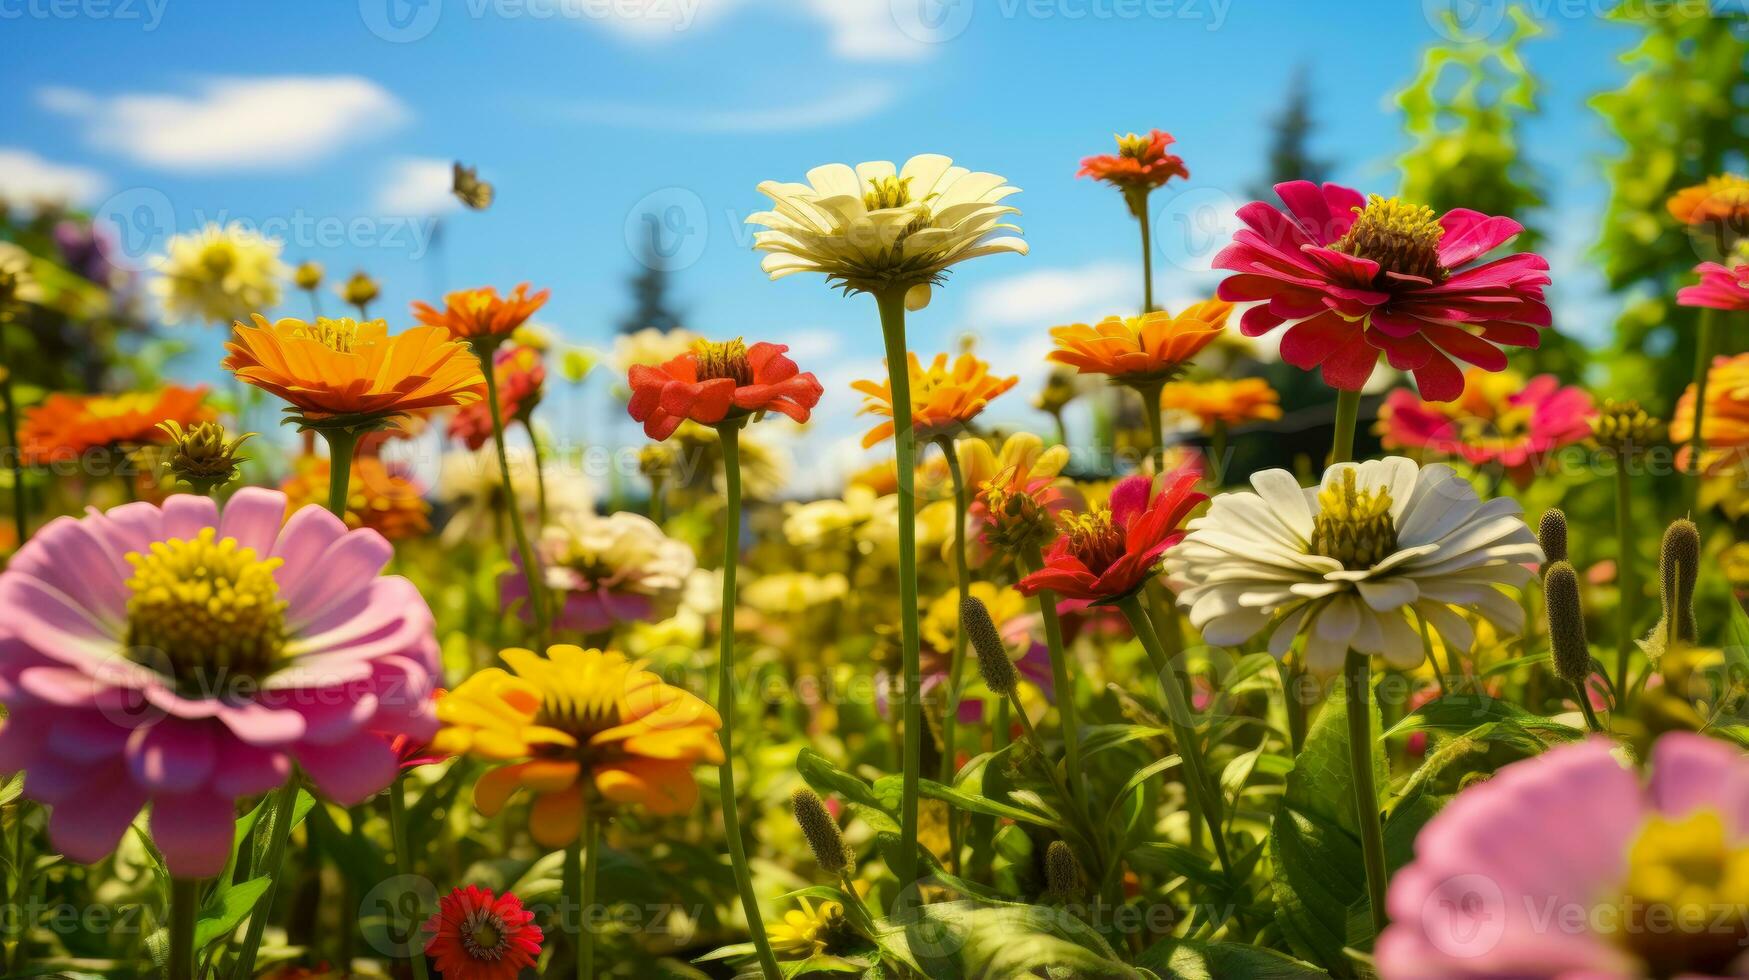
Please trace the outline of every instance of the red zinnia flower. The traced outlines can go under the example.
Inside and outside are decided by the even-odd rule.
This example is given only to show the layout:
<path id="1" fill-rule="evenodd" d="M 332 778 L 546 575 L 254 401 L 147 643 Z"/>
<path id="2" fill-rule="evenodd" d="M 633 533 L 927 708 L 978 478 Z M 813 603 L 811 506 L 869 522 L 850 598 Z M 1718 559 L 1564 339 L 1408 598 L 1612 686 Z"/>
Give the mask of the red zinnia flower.
<path id="1" fill-rule="evenodd" d="M 1678 305 L 1693 307 L 1707 307 L 1726 310 L 1749 310 L 1749 263 L 1740 264 L 1732 268 L 1716 263 L 1706 262 L 1696 267 L 1695 271 L 1700 277 L 1699 283 L 1677 290 Z"/>
<path id="2" fill-rule="evenodd" d="M 627 373 L 632 395 L 628 407 L 633 419 L 643 423 L 646 434 L 653 439 L 666 440 L 685 419 L 708 425 L 757 412 L 777 411 L 805 424 L 824 390 L 813 373 L 802 373 L 784 353 L 788 346 L 761 342 L 748 347 L 737 339 L 721 343 L 700 342 L 693 349 L 657 366 L 633 365 Z"/>
<path id="3" fill-rule="evenodd" d="M 456 889 L 440 900 L 439 911 L 426 922 L 423 929 L 430 934 L 424 953 L 436 960 L 436 970 L 447 980 L 514 980 L 524 969 L 533 967 L 540 952 L 543 933 L 533 922 L 534 913 L 524 909 L 518 897 L 508 892 L 495 898 L 493 891 L 470 886 Z"/>
<path id="4" fill-rule="evenodd" d="M 499 349 L 494 355 L 494 372 L 502 416 L 506 421 L 525 420 L 542 398 L 545 377 L 545 367 L 540 351 L 532 347 L 514 344 Z M 477 450 L 493 438 L 490 404 L 482 400 L 461 407 L 451 418 L 447 427 L 449 437 L 462 441 L 469 449 Z"/>
<path id="5" fill-rule="evenodd" d="M 1141 474 L 1124 479 L 1112 490 L 1110 506 L 1062 519 L 1064 532 L 1046 553 L 1044 567 L 1020 580 L 1016 587 L 1028 597 L 1048 588 L 1076 607 L 1122 599 L 1136 592 L 1152 577 L 1163 553 L 1186 534 L 1180 524 L 1207 496 L 1194 490 L 1200 478 L 1194 473 L 1180 474 L 1150 500 L 1152 478 Z"/>
<path id="6" fill-rule="evenodd" d="M 1296 181 L 1275 186 L 1288 212 L 1262 202 L 1249 203 L 1237 213 L 1246 226 L 1216 258 L 1213 266 L 1237 272 L 1222 283 L 1218 296 L 1229 301 L 1266 301 L 1244 313 L 1240 327 L 1245 336 L 1257 336 L 1291 323 L 1281 342 L 1282 359 L 1302 369 L 1321 368 L 1325 383 L 1342 390 L 1361 390 L 1383 352 L 1393 368 L 1413 373 L 1423 399 L 1447 402 L 1463 392 L 1463 375 L 1453 358 L 1493 371 L 1505 369 L 1506 356 L 1499 345 L 1535 348 L 1552 319 L 1542 291 L 1549 282 L 1547 261 L 1535 253 L 1518 253 L 1473 266 L 1474 259 L 1514 238 L 1523 227 L 1512 219 L 1456 208 L 1436 218 L 1434 211 L 1336 185 Z"/>
<path id="7" fill-rule="evenodd" d="M 1169 133 L 1156 129 L 1144 137 L 1132 133 L 1117 138 L 1120 153 L 1090 156 L 1083 159 L 1077 175 L 1109 183 L 1122 189 L 1148 191 L 1167 183 L 1172 177 L 1189 178 L 1189 173 L 1180 157 L 1166 152 L 1166 147 L 1176 141 Z"/>

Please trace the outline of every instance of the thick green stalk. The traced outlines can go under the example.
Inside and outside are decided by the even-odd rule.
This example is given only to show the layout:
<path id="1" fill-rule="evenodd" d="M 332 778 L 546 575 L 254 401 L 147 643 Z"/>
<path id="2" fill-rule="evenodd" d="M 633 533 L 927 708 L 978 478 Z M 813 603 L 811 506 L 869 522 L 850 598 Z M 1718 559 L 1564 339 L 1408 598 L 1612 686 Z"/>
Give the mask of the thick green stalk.
<path id="1" fill-rule="evenodd" d="M 547 458 L 547 451 L 542 439 L 536 431 L 528 414 L 524 413 L 519 418 L 530 438 L 533 457 L 537 496 L 537 531 L 548 523 L 550 512 L 544 471 Z"/>
<path id="2" fill-rule="evenodd" d="M 593 980 L 595 975 L 594 962 L 594 936 L 591 923 L 596 897 L 601 831 L 598 814 L 600 807 L 590 806 L 586 812 L 582 837 L 584 850 L 580 872 L 575 878 L 579 883 L 579 943 L 576 975 L 579 980 Z M 574 860 L 576 856 L 576 848 L 573 844 L 572 855 Z"/>
<path id="3" fill-rule="evenodd" d="M 778 980 L 782 975 L 769 945 L 752 882 L 739 823 L 738 798 L 735 791 L 734 771 L 733 728 L 736 703 L 734 681 L 736 578 L 739 555 L 739 532 L 742 513 L 738 436 L 741 419 L 718 425 L 725 479 L 724 543 L 717 688 L 718 712 L 722 721 L 719 736 L 724 757 L 718 769 L 724 829 L 735 880 L 750 932 L 766 980 Z M 594 845 L 589 849 L 593 863 Z"/>
<path id="4" fill-rule="evenodd" d="M 574 976 L 580 980 L 585 980 L 592 962 L 586 965 L 586 957 L 592 961 L 593 955 L 593 939 L 590 929 L 590 913 L 583 877 L 583 860 L 584 840 L 592 824 L 591 809 L 585 812 L 586 826 L 577 839 L 567 846 L 564 852 L 562 872 L 562 886 L 571 903 L 577 907 L 577 935 L 574 959 Z"/>
<path id="5" fill-rule="evenodd" d="M 1635 609 L 1639 595 L 1634 556 L 1634 544 L 1632 525 L 1632 478 L 1629 460 L 1624 453 L 1617 456 L 1615 485 L 1616 499 L 1616 529 L 1619 545 L 1617 572 L 1618 594 L 1618 612 L 1615 686 L 1618 700 L 1625 700 L 1629 690 L 1628 672 L 1634 641 Z"/>
<path id="6" fill-rule="evenodd" d="M 246 980 L 254 976 L 254 963 L 266 923 L 271 912 L 280 877 L 280 873 L 291 832 L 298 791 L 298 777 L 295 772 L 274 796 L 268 851 L 261 871 L 271 876 L 270 883 L 254 906 L 240 951 L 231 975 L 232 980 Z"/>
<path id="7" fill-rule="evenodd" d="M 1193 808 L 1199 813 L 1210 832 L 1217 857 L 1224 873 L 1232 868 L 1223 834 L 1224 822 L 1222 801 L 1216 796 L 1211 796 L 1208 769 L 1202 757 L 1200 743 L 1190 722 L 1193 717 L 1191 706 L 1167 659 L 1154 623 L 1134 594 L 1118 602 L 1118 608 L 1123 612 L 1148 655 L 1165 698 L 1169 720 L 1183 761 L 1186 791 Z"/>
<path id="8" fill-rule="evenodd" d="M 543 647 L 549 638 L 550 606 L 536 557 L 531 548 L 516 495 L 506 447 L 504 425 L 495 376 L 492 345 L 476 343 L 473 349 L 479 359 L 486 386 L 486 392 L 504 493 L 504 498 L 529 595 L 528 602 L 534 617 L 537 639 Z"/>
<path id="9" fill-rule="evenodd" d="M 945 434 L 936 440 L 943 453 L 947 464 L 954 493 L 955 513 L 954 547 L 958 597 L 961 611 L 956 629 L 945 699 L 942 727 L 943 749 L 941 754 L 940 783 L 952 785 L 957 771 L 956 732 L 967 643 L 964 626 L 963 606 L 970 593 L 970 576 L 967 553 L 966 530 L 968 505 L 967 492 L 953 440 Z M 959 820 L 950 815 L 948 828 L 950 841 L 950 863 L 955 875 L 960 871 Z"/>
<path id="10" fill-rule="evenodd" d="M 1708 306 L 1700 309 L 1696 346 L 1696 355 L 1694 371 L 1694 409 L 1689 444 L 1690 457 L 1687 469 L 1692 476 L 1687 489 L 1688 512 L 1693 515 L 1696 509 L 1701 474 L 1700 457 L 1704 446 L 1703 427 L 1712 350 L 1715 346 L 1716 323 L 1720 312 Z"/>
<path id="11" fill-rule="evenodd" d="M 1608 731 L 1601 723 L 1592 705 L 1588 690 L 1584 683 L 1574 683 L 1570 682 L 1569 685 L 1590 731 L 1599 734 L 1604 734 Z"/>
<path id="12" fill-rule="evenodd" d="M 355 450 L 360 437 L 358 432 L 348 429 L 322 429 L 322 433 L 329 447 L 330 457 L 329 510 L 344 522 L 348 505 L 350 471 Z"/>
<path id="13" fill-rule="evenodd" d="M 1043 590 L 1036 595 L 1052 670 L 1056 706 L 1065 747 L 1065 762 L 1074 801 L 1090 820 L 1093 814 L 1087 800 L 1073 676 L 1069 673 L 1067 657 L 1060 621 L 1056 608 L 1057 598 L 1054 592 Z M 1043 568 L 1043 556 L 1039 546 L 1035 541 L 1020 552 L 1019 558 L 1023 568 L 1030 574 Z"/>
<path id="14" fill-rule="evenodd" d="M 1148 192 L 1144 190 L 1125 190 L 1125 199 L 1133 215 L 1139 223 L 1141 251 L 1141 263 L 1144 294 L 1143 313 L 1154 312 L 1151 241 L 1151 224 L 1147 204 Z"/>
<path id="15" fill-rule="evenodd" d="M 1278 660 L 1278 673 L 1283 692 L 1283 702 L 1286 715 L 1290 752 L 1296 759 L 1303 746 L 1307 730 L 1306 706 L 1300 699 L 1299 680 L 1302 675 L 1297 663 L 1291 657 Z"/>
<path id="16" fill-rule="evenodd" d="M 1372 919 L 1376 934 L 1382 934 L 1387 922 L 1385 901 L 1388 876 L 1373 765 L 1373 735 L 1370 714 L 1371 679 L 1369 658 L 1364 654 L 1350 650 L 1345 663 L 1346 709 L 1350 752 L 1351 784 L 1364 860 Z"/>
<path id="17" fill-rule="evenodd" d="M 1143 412 L 1149 434 L 1148 458 L 1156 463 L 1156 474 L 1164 470 L 1165 448 L 1163 424 L 1160 407 L 1163 382 L 1156 382 L 1135 385 L 1134 389 L 1143 402 Z"/>
<path id="18" fill-rule="evenodd" d="M 165 980 L 194 980 L 194 934 L 200 899 L 200 880 L 176 878 L 172 880 L 169 906 L 168 947 Z"/>
<path id="19" fill-rule="evenodd" d="M 6 448 L 12 479 L 12 497 L 16 547 L 22 547 L 28 537 L 28 504 L 22 457 L 22 448 L 18 438 L 17 415 L 10 370 L 0 369 L 0 408 L 3 408 L 7 439 Z M 6 328 L 10 321 L 10 315 L 0 310 L 0 365 L 10 364 L 10 355 L 6 341 Z"/>
<path id="20" fill-rule="evenodd" d="M 1339 390 L 1336 405 L 1333 440 L 1330 464 L 1353 461 L 1355 432 L 1358 421 L 1361 393 L 1359 391 Z"/>
<path id="21" fill-rule="evenodd" d="M 899 866 L 894 869 L 901 889 L 907 889 L 916 879 L 922 725 L 915 527 L 915 446 L 905 334 L 904 288 L 892 287 L 875 293 L 882 325 L 895 429 L 894 435 L 898 493 L 898 536 L 903 692 L 903 730 L 901 832 Z"/>
<path id="22" fill-rule="evenodd" d="M 414 874 L 407 824 L 404 782 L 406 777 L 399 774 L 390 787 L 389 798 L 392 841 L 397 875 L 410 876 Z M 413 932 L 410 940 L 412 947 L 408 952 L 415 980 L 427 980 L 428 975 L 426 959 L 420 939 L 419 930 L 422 924 L 416 913 L 412 925 Z M 405 894 L 416 906 L 418 894 L 410 888 Z"/>

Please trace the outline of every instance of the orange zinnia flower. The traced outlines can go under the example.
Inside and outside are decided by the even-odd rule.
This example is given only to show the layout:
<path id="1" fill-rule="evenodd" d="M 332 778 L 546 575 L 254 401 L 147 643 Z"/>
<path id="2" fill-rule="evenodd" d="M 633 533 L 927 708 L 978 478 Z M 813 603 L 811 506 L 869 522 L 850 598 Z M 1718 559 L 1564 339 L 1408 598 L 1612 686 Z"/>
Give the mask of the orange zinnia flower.
<path id="1" fill-rule="evenodd" d="M 1212 428 L 1217 423 L 1236 425 L 1254 421 L 1281 419 L 1279 396 L 1263 378 L 1246 378 L 1235 380 L 1217 379 L 1195 382 L 1174 382 L 1164 386 L 1161 398 L 1161 408 L 1194 416 L 1205 431 Z"/>
<path id="2" fill-rule="evenodd" d="M 390 541 L 420 536 L 430 530 L 428 516 L 431 508 L 422 495 L 420 487 L 400 467 L 388 465 L 381 458 L 360 453 L 354 456 L 351 467 L 345 523 L 351 528 L 371 528 Z M 300 458 L 292 475 L 281 484 L 280 489 L 287 497 L 287 516 L 308 505 L 327 507 L 331 464 L 328 458 L 311 455 Z"/>
<path id="3" fill-rule="evenodd" d="M 117 395 L 88 395 L 54 394 L 24 413 L 19 437 L 22 463 L 34 466 L 75 459 L 90 450 L 167 443 L 170 435 L 157 426 L 169 420 L 188 427 L 214 416 L 203 404 L 206 388 L 188 388 L 171 385 L 156 393 L 132 393 Z"/>
<path id="4" fill-rule="evenodd" d="M 1668 199 L 1667 208 L 1675 219 L 1686 225 L 1722 223 L 1739 232 L 1749 231 L 1749 179 L 1732 173 L 1709 177 L 1703 184 L 1682 189 Z"/>
<path id="5" fill-rule="evenodd" d="M 478 672 L 437 702 L 438 717 L 445 725 L 431 745 L 435 751 L 507 763 L 482 775 L 474 788 L 475 807 L 490 818 L 522 789 L 531 794 L 530 833 L 536 842 L 551 849 L 566 846 L 577 839 L 587 806 L 637 804 L 656 816 L 683 814 L 697 803 L 698 789 L 692 770 L 697 763 L 720 764 L 725 759 L 717 735 L 722 719 L 710 705 L 615 652 L 555 644 L 542 656 L 524 648 L 500 652 L 510 671 L 494 667 Z"/>
<path id="6" fill-rule="evenodd" d="M 477 358 L 462 344 L 451 340 L 443 327 L 421 326 L 390 336 L 383 320 L 317 319 L 314 324 L 288 317 L 271 323 L 257 313 L 253 326 L 237 323 L 223 366 L 241 379 L 289 402 L 288 414 L 308 428 L 367 426 L 420 410 L 465 405 L 483 398 L 484 384 Z"/>
<path id="7" fill-rule="evenodd" d="M 925 440 L 962 429 L 985 408 L 990 400 L 1011 389 L 1019 381 L 1018 376 L 1003 378 L 991 376 L 987 363 L 968 353 L 960 354 L 949 367 L 949 354 L 938 354 L 926 370 L 916 354 L 907 352 L 913 431 L 918 438 Z M 876 414 L 890 419 L 870 429 L 861 442 L 864 447 L 871 447 L 894 434 L 892 397 L 889 382 L 861 380 L 852 383 L 852 388 L 866 395 L 864 406 L 858 414 Z"/>
<path id="8" fill-rule="evenodd" d="M 1706 403 L 1701 435 L 1701 471 L 1716 476 L 1742 465 L 1742 451 L 1749 446 L 1749 354 L 1714 357 L 1707 376 Z M 1671 441 L 1682 446 L 1676 458 L 1680 468 L 1687 469 L 1692 449 L 1686 445 L 1693 432 L 1694 418 L 1695 386 L 1690 383 L 1679 398 L 1669 429 Z"/>
<path id="9" fill-rule="evenodd" d="M 1107 374 L 1113 382 L 1135 386 L 1162 382 L 1180 370 L 1188 361 L 1219 336 L 1234 305 L 1217 299 L 1195 304 L 1175 316 L 1161 310 L 1136 317 L 1107 317 L 1096 325 L 1078 324 L 1055 327 L 1050 332 L 1058 347 L 1047 356 L 1049 360 L 1074 367 L 1081 374 Z"/>
<path id="10" fill-rule="evenodd" d="M 445 328 L 457 339 L 465 340 L 488 339 L 500 340 L 507 337 L 525 322 L 545 303 L 551 291 L 544 289 L 531 296 L 527 295 L 528 282 L 517 285 L 508 297 L 501 297 L 493 286 L 451 292 L 445 295 L 445 309 L 440 311 L 421 301 L 412 303 L 413 314 L 421 323 Z"/>
<path id="11" fill-rule="evenodd" d="M 1144 193 L 1166 183 L 1174 177 L 1188 178 L 1189 174 L 1181 158 L 1165 151 L 1175 140 L 1171 134 L 1154 128 L 1145 137 L 1132 133 L 1117 137 L 1119 154 L 1094 155 L 1084 158 L 1077 176 L 1086 177 L 1109 183 L 1127 191 L 1136 190 Z"/>

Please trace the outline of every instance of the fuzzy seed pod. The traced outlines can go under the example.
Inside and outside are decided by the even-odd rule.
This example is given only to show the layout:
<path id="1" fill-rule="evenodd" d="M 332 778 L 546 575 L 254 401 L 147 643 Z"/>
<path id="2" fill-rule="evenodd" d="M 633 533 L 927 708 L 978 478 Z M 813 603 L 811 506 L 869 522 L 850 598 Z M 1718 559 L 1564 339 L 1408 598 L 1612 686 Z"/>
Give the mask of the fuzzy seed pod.
<path id="1" fill-rule="evenodd" d="M 1666 531 L 1663 539 L 1660 558 L 1661 589 L 1664 631 L 1669 638 L 1681 642 L 1692 643 L 1696 641 L 1697 632 L 1693 609 L 1695 589 L 1698 575 L 1701 543 L 1697 526 L 1691 521 L 1684 519 L 1672 523 Z"/>
<path id="2" fill-rule="evenodd" d="M 821 869 L 834 876 L 843 876 L 853 864 L 853 854 L 844 839 L 839 826 L 818 795 L 806 787 L 796 789 L 792 796 L 792 811 L 801 830 Z"/>
<path id="3" fill-rule="evenodd" d="M 1552 508 L 1544 512 L 1539 524 L 1538 540 L 1545 554 L 1545 570 L 1554 562 L 1567 560 L 1569 556 L 1568 547 L 1568 525 L 1564 514 L 1560 509 Z"/>
<path id="4" fill-rule="evenodd" d="M 974 596 L 966 596 L 961 605 L 961 627 L 976 653 L 980 671 L 986 685 L 993 693 L 1006 697 L 1018 686 L 1018 675 L 985 604 Z"/>
<path id="5" fill-rule="evenodd" d="M 1560 559 L 1547 566 L 1544 582 L 1545 603 L 1553 669 L 1559 678 L 1582 687 L 1591 673 L 1591 655 L 1586 634 L 1576 572 L 1569 562 Z"/>
<path id="6" fill-rule="evenodd" d="M 1072 849 L 1063 840 L 1051 841 L 1047 849 L 1045 859 L 1045 872 L 1048 892 L 1052 897 L 1066 901 L 1076 900 L 1082 893 L 1083 875 L 1082 868 Z"/>

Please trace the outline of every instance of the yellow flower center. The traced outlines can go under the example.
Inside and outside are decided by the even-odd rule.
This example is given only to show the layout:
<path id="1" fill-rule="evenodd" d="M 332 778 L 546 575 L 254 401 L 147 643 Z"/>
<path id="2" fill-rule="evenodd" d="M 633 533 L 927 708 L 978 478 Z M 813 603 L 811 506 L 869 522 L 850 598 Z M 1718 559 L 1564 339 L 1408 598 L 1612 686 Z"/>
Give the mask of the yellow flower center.
<path id="1" fill-rule="evenodd" d="M 908 177 L 886 176 L 887 177 L 869 179 L 870 189 L 864 193 L 865 208 L 870 211 L 902 207 L 912 202 L 909 186 L 912 179 Z"/>
<path id="2" fill-rule="evenodd" d="M 570 735 L 584 746 L 594 734 L 622 724 L 618 695 L 623 688 L 630 670 L 605 668 L 594 684 L 551 686 L 543 691 L 541 705 L 536 718 L 536 724 L 557 729 Z"/>
<path id="3" fill-rule="evenodd" d="M 1063 530 L 1069 539 L 1071 553 L 1096 574 L 1105 572 L 1122 557 L 1125 551 L 1124 532 L 1113 522 L 1110 509 L 1101 507 L 1084 514 L 1067 516 L 1063 521 Z"/>
<path id="4" fill-rule="evenodd" d="M 979 487 L 987 514 L 988 532 L 992 542 L 1009 550 L 1046 539 L 1055 529 L 1051 515 L 1033 494 L 1029 492 L 1017 469 L 1011 467 Z"/>
<path id="5" fill-rule="evenodd" d="M 693 350 L 697 363 L 697 372 L 700 381 L 728 378 L 740 386 L 752 384 L 752 368 L 748 359 L 746 346 L 740 337 L 725 342 L 715 343 L 701 340 L 695 344 Z"/>
<path id="6" fill-rule="evenodd" d="M 1369 569 L 1397 550 L 1397 533 L 1390 511 L 1391 501 L 1388 491 L 1382 486 L 1367 490 L 1358 489 L 1355 470 L 1344 471 L 1341 482 L 1325 487 L 1318 495 L 1319 512 L 1315 517 L 1311 545 L 1311 552 L 1338 560 L 1346 570 Z"/>
<path id="7" fill-rule="evenodd" d="M 146 553 L 132 552 L 125 557 L 134 570 L 127 584 L 131 592 L 127 605 L 127 642 L 130 657 L 164 671 L 186 689 L 212 691 L 227 678 L 256 680 L 269 674 L 284 649 L 286 602 L 279 598 L 274 573 L 281 563 L 279 558 L 261 559 L 252 548 L 241 547 L 234 538 L 217 539 L 213 528 L 203 528 L 195 538 L 154 542 Z"/>
<path id="8" fill-rule="evenodd" d="M 1402 203 L 1399 199 L 1372 195 L 1364 207 L 1356 208 L 1356 219 L 1349 229 L 1331 248 L 1337 251 L 1377 262 L 1381 269 L 1374 282 L 1380 282 L 1387 272 L 1415 276 L 1435 281 L 1445 279 L 1446 271 L 1438 260 L 1437 248 L 1445 230 L 1430 207 Z"/>
<path id="9" fill-rule="evenodd" d="M 1623 886 L 1614 938 L 1644 961 L 1651 976 L 1666 977 L 1680 974 L 1721 975 L 1749 944 L 1749 841 L 1731 840 L 1719 812 L 1703 808 L 1677 820 L 1658 817 L 1649 820 L 1628 850 L 1628 874 Z"/>
<path id="10" fill-rule="evenodd" d="M 1139 160 L 1145 158 L 1152 143 L 1151 137 L 1130 133 L 1117 138 L 1120 156 Z"/>
<path id="11" fill-rule="evenodd" d="M 316 341 L 331 350 L 340 353 L 352 353 L 357 342 L 360 324 L 352 318 L 341 318 L 335 319 L 319 318 L 313 323 L 304 323 L 295 329 L 294 335 L 302 338 Z"/>
<path id="12" fill-rule="evenodd" d="M 476 910 L 460 931 L 460 939 L 465 950 L 474 960 L 496 961 L 502 958 L 506 950 L 502 921 L 492 912 L 485 910 Z"/>
<path id="13" fill-rule="evenodd" d="M 200 256 L 201 265 L 208 274 L 215 278 L 221 278 L 228 274 L 236 265 L 236 254 L 229 242 L 216 242 L 203 249 Z"/>
<path id="14" fill-rule="evenodd" d="M 94 418 L 115 418 L 149 411 L 157 404 L 157 396 L 140 393 L 125 393 L 120 395 L 93 397 L 85 403 L 87 413 Z"/>

